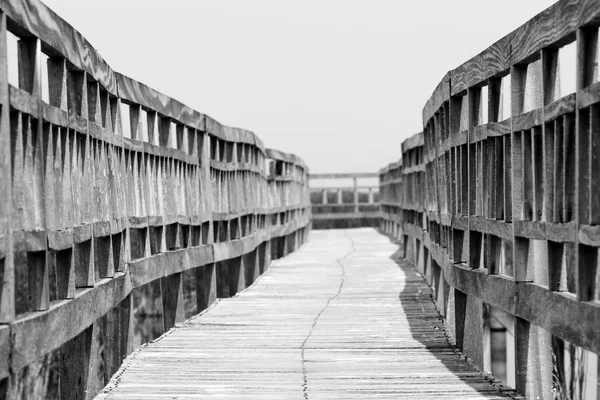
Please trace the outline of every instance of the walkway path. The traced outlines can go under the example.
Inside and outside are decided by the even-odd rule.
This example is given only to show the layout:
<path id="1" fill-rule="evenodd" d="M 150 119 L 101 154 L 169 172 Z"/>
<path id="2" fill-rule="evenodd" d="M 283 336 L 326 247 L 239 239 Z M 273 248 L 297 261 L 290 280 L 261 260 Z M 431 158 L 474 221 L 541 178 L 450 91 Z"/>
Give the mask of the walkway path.
<path id="1" fill-rule="evenodd" d="M 133 353 L 98 398 L 123 399 L 139 398 L 148 399 L 202 398 L 219 399 L 451 399 L 506 398 L 514 392 L 502 393 L 483 376 L 468 366 L 448 344 L 443 325 L 429 296 L 429 290 L 421 277 L 405 262 L 399 267 L 390 257 L 399 247 L 372 229 L 313 231 L 310 240 L 302 249 L 274 263 L 269 271 L 252 286 L 233 298 L 223 299 L 203 314 L 190 320 L 153 343 Z"/>

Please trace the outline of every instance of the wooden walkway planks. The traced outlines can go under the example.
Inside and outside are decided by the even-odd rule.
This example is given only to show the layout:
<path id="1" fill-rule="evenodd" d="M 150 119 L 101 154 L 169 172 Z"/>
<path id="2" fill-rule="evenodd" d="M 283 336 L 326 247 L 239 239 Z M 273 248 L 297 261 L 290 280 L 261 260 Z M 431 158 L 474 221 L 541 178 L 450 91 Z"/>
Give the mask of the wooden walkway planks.
<path id="1" fill-rule="evenodd" d="M 205 313 L 186 322 L 153 343 L 133 353 L 98 398 L 121 399 L 144 398 L 279 399 L 389 399 L 393 398 L 436 399 L 492 399 L 509 397 L 513 392 L 502 393 L 483 376 L 467 365 L 448 343 L 443 325 L 429 296 L 429 289 L 419 275 L 404 262 L 400 269 L 390 257 L 398 247 L 372 229 L 350 230 L 312 231 L 309 242 L 302 249 L 274 263 L 270 270 L 253 285 L 233 298 L 223 299 Z"/>

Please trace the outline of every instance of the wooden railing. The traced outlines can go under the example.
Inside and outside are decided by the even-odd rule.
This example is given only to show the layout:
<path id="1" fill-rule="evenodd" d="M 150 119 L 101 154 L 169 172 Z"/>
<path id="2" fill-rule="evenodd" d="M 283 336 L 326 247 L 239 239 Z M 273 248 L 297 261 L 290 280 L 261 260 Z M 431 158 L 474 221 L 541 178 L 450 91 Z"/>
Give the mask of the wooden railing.
<path id="1" fill-rule="evenodd" d="M 133 349 L 138 310 L 153 302 L 163 315 L 158 334 L 213 303 L 216 297 L 229 297 L 248 285 L 269 266 L 270 260 L 292 251 L 307 238 L 310 212 L 307 168 L 299 157 L 264 148 L 262 141 L 250 131 L 226 126 L 143 84 L 112 70 L 82 35 L 38 0 L 7 0 L 0 5 L 0 277 L 0 398 L 88 398 L 99 391 Z M 8 82 L 14 69 L 18 69 L 18 82 Z"/>
<path id="2" fill-rule="evenodd" d="M 378 173 L 322 173 L 320 174 L 310 174 L 310 195 L 312 206 L 312 226 L 316 229 L 345 228 L 373 226 L 379 226 L 380 222 L 379 201 L 379 187 L 375 184 L 359 184 L 359 180 L 378 179 Z M 344 186 L 343 181 L 353 182 Z M 325 182 L 325 186 L 317 184 L 319 182 Z"/>
<path id="3" fill-rule="evenodd" d="M 439 309 L 445 314 L 458 347 L 481 368 L 491 365 L 485 354 L 490 338 L 484 322 L 484 313 L 497 310 L 512 320 L 506 354 L 510 371 L 505 380 L 529 398 L 551 399 L 559 391 L 575 399 L 580 393 L 596 397 L 598 360 L 600 349 L 600 274 L 599 263 L 600 227 L 600 83 L 598 79 L 598 27 L 600 23 L 600 1 L 562 0 L 467 62 L 446 74 L 423 109 L 424 131 L 403 143 L 401 164 L 392 165 L 381 172 L 384 230 L 403 242 L 406 257 L 414 261 L 435 289 Z"/>

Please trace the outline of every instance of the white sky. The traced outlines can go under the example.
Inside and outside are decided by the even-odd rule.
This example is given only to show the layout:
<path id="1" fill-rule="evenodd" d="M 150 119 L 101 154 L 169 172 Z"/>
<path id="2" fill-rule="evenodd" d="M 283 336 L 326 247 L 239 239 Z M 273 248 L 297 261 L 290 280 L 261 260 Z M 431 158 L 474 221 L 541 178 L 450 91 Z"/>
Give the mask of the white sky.
<path id="1" fill-rule="evenodd" d="M 266 146 L 297 154 L 305 160 L 312 172 L 369 172 L 377 170 L 400 157 L 400 142 L 422 129 L 421 113 L 423 106 L 444 74 L 478 53 L 556 1 L 550 0 L 268 0 L 102 0 L 45 0 L 48 5 L 84 35 L 114 69 L 150 86 L 225 124 L 252 130 L 262 138 Z"/>

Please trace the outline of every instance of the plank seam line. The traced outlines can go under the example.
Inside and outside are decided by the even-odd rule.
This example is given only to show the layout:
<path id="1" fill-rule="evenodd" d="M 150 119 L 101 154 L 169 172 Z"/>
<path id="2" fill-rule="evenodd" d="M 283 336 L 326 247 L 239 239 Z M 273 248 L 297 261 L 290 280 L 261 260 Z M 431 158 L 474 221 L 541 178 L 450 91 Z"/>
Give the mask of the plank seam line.
<path id="1" fill-rule="evenodd" d="M 349 239 L 352 249 L 342 257 L 335 260 L 341 268 L 340 284 L 335 295 L 328 299 L 324 307 L 316 316 L 313 322 L 310 330 L 303 342 L 300 348 L 301 350 L 301 357 L 303 381 L 302 385 L 304 398 L 305 400 L 309 400 L 308 393 L 308 383 L 306 367 L 305 350 L 305 346 L 308 340 L 311 336 L 320 317 L 328 307 L 331 301 L 337 298 L 341 292 L 344 283 L 345 273 L 345 269 L 342 261 L 356 251 L 355 244 L 351 237 L 347 235 L 347 230 L 344 230 L 344 234 L 347 239 Z"/>

